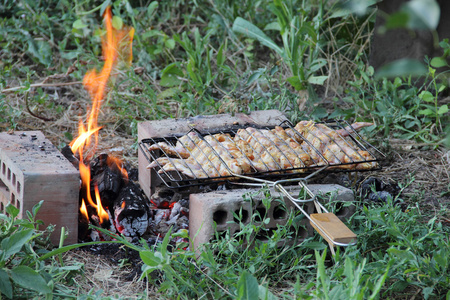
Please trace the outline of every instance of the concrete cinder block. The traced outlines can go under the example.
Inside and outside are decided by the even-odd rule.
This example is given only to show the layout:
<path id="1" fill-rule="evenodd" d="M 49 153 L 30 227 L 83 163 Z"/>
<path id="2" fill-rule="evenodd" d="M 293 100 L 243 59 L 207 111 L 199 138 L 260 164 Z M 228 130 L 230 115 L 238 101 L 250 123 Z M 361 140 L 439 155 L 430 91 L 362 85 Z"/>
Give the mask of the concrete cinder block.
<path id="1" fill-rule="evenodd" d="M 32 207 L 40 201 L 45 200 L 36 217 L 44 222 L 46 227 L 51 224 L 57 226 L 51 238 L 53 243 L 58 245 L 60 237 L 61 227 L 65 227 L 70 234 L 64 243 L 69 244 L 77 243 L 78 233 L 78 208 L 80 181 L 79 173 L 76 169 L 40 131 L 26 131 L 28 132 L 0 133 L 0 208 L 2 211 L 9 202 L 20 209 L 19 218 L 26 218 L 26 211 L 32 211 Z"/>
<path id="2" fill-rule="evenodd" d="M 278 110 L 265 110 L 263 111 L 254 111 L 249 114 L 238 113 L 234 115 L 228 114 L 210 115 L 202 116 L 202 115 L 190 118 L 170 119 L 150 121 L 142 122 L 138 124 L 138 142 L 148 138 L 168 137 L 176 135 L 182 135 L 188 132 L 190 129 L 195 128 L 202 132 L 213 132 L 216 130 L 238 125 L 243 126 L 275 126 L 288 119 Z M 154 191 L 155 185 L 162 184 L 154 170 L 150 170 L 146 169 L 149 162 L 143 153 L 140 150 L 138 154 L 139 174 L 139 182 L 146 195 L 150 198 Z"/>
<path id="3" fill-rule="evenodd" d="M 265 225 L 266 230 L 276 229 L 278 225 L 283 226 L 287 224 L 290 209 L 298 209 L 281 193 L 271 190 L 271 194 L 276 201 L 272 201 L 270 208 L 266 212 L 266 209 L 262 203 L 263 195 L 257 193 L 258 189 L 235 189 L 237 190 L 217 191 L 208 193 L 190 194 L 190 214 L 189 218 L 190 222 L 189 228 L 191 240 L 193 241 L 192 248 L 198 250 L 201 245 L 209 242 L 213 237 L 215 233 L 214 223 L 216 223 L 216 230 L 220 233 L 229 230 L 232 235 L 241 229 L 236 221 L 233 213 L 239 214 L 242 208 L 242 223 L 247 224 L 254 221 L 257 224 L 261 224 L 261 220 L 252 219 L 253 213 L 258 210 L 261 215 L 265 215 L 270 219 L 269 223 Z M 351 190 L 338 185 L 329 185 L 317 184 L 319 185 L 307 185 L 313 193 L 331 196 L 331 201 L 344 202 L 353 201 L 353 193 Z M 307 237 L 312 235 L 314 231 L 306 217 L 301 220 L 300 228 L 297 237 L 297 241 L 301 242 Z M 342 214 L 339 210 L 336 214 L 339 218 L 344 219 L 351 216 L 354 212 L 354 207 L 342 205 Z M 315 213 L 315 205 L 311 202 L 299 204 L 308 214 Z M 289 193 L 295 198 L 302 189 L 298 186 L 285 187 Z M 242 195 L 250 194 L 257 195 L 252 197 L 252 201 L 246 201 Z M 263 236 L 257 238 L 264 240 Z"/>

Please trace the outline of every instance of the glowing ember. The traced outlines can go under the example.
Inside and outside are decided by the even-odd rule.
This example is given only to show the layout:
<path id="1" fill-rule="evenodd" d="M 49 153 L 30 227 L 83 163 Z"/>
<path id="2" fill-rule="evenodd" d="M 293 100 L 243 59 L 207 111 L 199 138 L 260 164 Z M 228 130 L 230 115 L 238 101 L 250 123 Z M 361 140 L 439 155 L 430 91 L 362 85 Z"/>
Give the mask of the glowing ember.
<path id="1" fill-rule="evenodd" d="M 95 203 L 92 198 L 90 181 L 91 179 L 89 166 L 85 164 L 85 160 L 89 160 L 94 154 L 98 141 L 98 133 L 101 128 L 98 124 L 97 121 L 102 101 L 107 93 L 107 84 L 112 73 L 120 62 L 124 61 L 127 65 L 131 65 L 132 55 L 132 43 L 134 32 L 134 28 L 124 26 L 120 29 L 114 28 L 112 24 L 112 15 L 109 6 L 104 13 L 104 21 L 106 29 L 106 33 L 102 38 L 102 49 L 105 62 L 103 68 L 98 74 L 96 70 L 88 71 L 83 80 L 84 87 L 89 93 L 92 99 L 92 105 L 87 121 L 86 127 L 80 119 L 78 135 L 70 144 L 71 149 L 74 154 L 78 154 L 80 161 L 79 168 L 83 186 L 86 191 L 86 199 L 83 199 L 83 205 L 85 205 L 85 200 L 91 206 L 95 208 L 100 219 L 101 224 L 109 219 L 108 214 L 102 206 L 98 189 L 95 185 Z M 128 178 L 126 171 L 122 166 L 120 160 L 111 158 L 112 162 L 121 170 L 124 178 Z M 91 144 L 93 138 L 95 142 Z"/>

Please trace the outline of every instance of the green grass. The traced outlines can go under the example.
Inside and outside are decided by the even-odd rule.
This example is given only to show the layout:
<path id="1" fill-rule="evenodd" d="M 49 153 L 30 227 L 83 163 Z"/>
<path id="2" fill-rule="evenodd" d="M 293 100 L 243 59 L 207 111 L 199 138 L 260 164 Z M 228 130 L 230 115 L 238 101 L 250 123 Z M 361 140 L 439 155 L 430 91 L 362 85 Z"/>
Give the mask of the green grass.
<path id="1" fill-rule="evenodd" d="M 421 148 L 445 150 L 450 143 L 450 120 L 447 103 L 442 102 L 448 92 L 448 75 L 434 70 L 445 65 L 450 47 L 447 41 L 439 41 L 444 53 L 442 58 L 427 58 L 422 80 L 386 68 L 383 74 L 394 75 L 388 79 L 381 77 L 368 64 L 369 45 L 374 22 L 374 13 L 361 16 L 350 14 L 329 1 L 218 0 L 136 1 L 71 1 L 61 0 L 41 1 L 24 0 L 0 2 L 0 131 L 41 129 L 58 146 L 66 145 L 76 134 L 78 119 L 84 117 L 90 102 L 89 96 L 78 82 L 91 67 L 101 68 L 101 13 L 110 4 L 113 14 L 136 29 L 133 51 L 134 57 L 131 69 L 121 71 L 111 84 L 99 120 L 106 132 L 136 138 L 138 121 L 194 116 L 200 114 L 233 113 L 278 108 L 294 122 L 304 118 L 319 119 L 340 118 L 352 121 L 371 121 L 376 124 L 364 132 L 376 145 L 397 138 L 416 142 Z M 424 191 L 417 190 L 403 199 L 408 206 L 405 211 L 391 203 L 377 205 L 357 202 L 358 209 L 348 225 L 358 233 L 358 245 L 338 250 L 335 257 L 330 256 L 323 241 L 316 236 L 297 246 L 274 247 L 282 240 L 295 234 L 282 226 L 270 234 L 267 244 L 254 241 L 254 235 L 264 229 L 252 224 L 243 227 L 237 236 L 227 235 L 225 239 L 217 238 L 198 256 L 189 251 L 166 251 L 164 243 L 152 248 L 145 244 L 134 245 L 119 237 L 119 242 L 140 252 L 145 265 L 143 275 L 168 298 L 251 298 L 258 294 L 261 298 L 334 299 L 406 298 L 419 297 L 433 299 L 449 298 L 449 254 L 448 203 L 437 203 L 434 211 L 426 211 L 416 204 Z M 52 257 L 66 249 L 49 252 L 38 242 L 40 237 L 32 220 L 25 222 L 14 221 L 11 216 L 1 215 L 0 273 L 2 298 L 16 292 L 24 298 L 51 296 L 55 298 L 76 297 L 76 286 L 63 276 L 82 271 L 80 266 L 68 267 Z M 38 280 L 40 289 L 23 283 L 12 270 L 20 266 L 19 271 Z M 76 83 L 60 87 L 40 86 L 44 83 Z M 294 225 L 300 217 L 293 215 L 290 220 Z M 254 242 L 252 247 L 243 246 L 243 241 Z M 101 298 L 101 293 L 97 296 L 83 295 L 87 298 Z M 146 298 L 144 291 L 138 291 L 139 296 Z"/>

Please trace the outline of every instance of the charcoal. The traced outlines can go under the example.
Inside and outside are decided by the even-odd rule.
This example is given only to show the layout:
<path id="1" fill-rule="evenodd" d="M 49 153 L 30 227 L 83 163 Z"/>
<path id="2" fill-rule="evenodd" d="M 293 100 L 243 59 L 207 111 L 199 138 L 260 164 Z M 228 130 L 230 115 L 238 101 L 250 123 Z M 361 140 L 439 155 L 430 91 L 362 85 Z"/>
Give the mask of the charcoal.
<path id="1" fill-rule="evenodd" d="M 387 202 L 389 198 L 394 199 L 399 195 L 400 189 L 399 184 L 391 183 L 387 183 L 380 179 L 373 177 L 368 177 L 359 184 L 359 192 L 361 199 L 366 200 L 373 202 Z"/>
<path id="2" fill-rule="evenodd" d="M 97 186 L 99 191 L 103 206 L 108 208 L 112 206 L 114 201 L 117 197 L 119 193 L 122 186 L 126 184 L 126 179 L 124 179 L 121 171 L 117 165 L 109 159 L 108 154 L 101 154 L 90 162 L 91 174 L 92 178 L 91 181 L 91 186 Z"/>
<path id="3" fill-rule="evenodd" d="M 61 149 L 61 152 L 68 161 L 78 170 L 79 168 L 79 163 L 80 163 L 79 159 L 75 157 L 69 145 L 67 145 Z"/>
<path id="4" fill-rule="evenodd" d="M 117 198 L 114 202 L 114 218 L 116 226 L 120 233 L 130 237 L 141 236 L 147 231 L 149 224 L 149 219 L 151 219 L 151 212 L 149 206 L 149 202 L 142 191 L 135 183 L 130 181 L 124 188 L 122 188 Z"/>
<path id="5" fill-rule="evenodd" d="M 78 239 L 81 241 L 87 241 L 90 234 L 89 225 L 89 221 L 84 215 L 80 213 L 78 217 Z"/>

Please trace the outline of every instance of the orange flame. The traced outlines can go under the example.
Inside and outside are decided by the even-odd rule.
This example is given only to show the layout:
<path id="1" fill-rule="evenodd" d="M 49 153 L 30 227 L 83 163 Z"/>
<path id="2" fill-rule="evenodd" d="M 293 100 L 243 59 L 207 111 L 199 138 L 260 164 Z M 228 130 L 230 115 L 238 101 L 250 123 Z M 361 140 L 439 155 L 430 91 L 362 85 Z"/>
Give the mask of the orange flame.
<path id="1" fill-rule="evenodd" d="M 101 128 L 98 124 L 98 117 L 102 101 L 107 93 L 107 84 L 110 77 L 120 61 L 125 61 L 126 65 L 131 65 L 132 55 L 132 42 L 134 34 L 134 28 L 125 26 L 120 29 L 114 28 L 112 22 L 112 14 L 109 6 L 104 13 L 104 21 L 106 29 L 106 33 L 102 38 L 102 47 L 103 57 L 105 61 L 103 68 L 99 73 L 94 69 L 87 72 L 83 80 L 84 87 L 89 93 L 92 99 L 92 106 L 87 121 L 86 127 L 80 119 L 78 136 L 69 144 L 73 153 L 78 153 L 80 160 L 79 168 L 83 186 L 86 186 L 86 196 L 88 204 L 95 208 L 100 219 L 100 224 L 109 219 L 108 214 L 102 206 L 99 192 L 97 186 L 95 186 L 95 203 L 91 197 L 90 174 L 90 170 L 89 166 L 84 164 L 83 154 L 87 152 L 90 146 L 90 155 L 86 155 L 86 159 L 92 158 L 98 143 L 98 133 Z M 126 171 L 121 166 L 120 162 L 115 162 L 125 178 L 128 178 Z M 95 143 L 91 146 L 92 135 L 94 135 Z M 85 205 L 84 199 L 82 204 Z"/>
<path id="2" fill-rule="evenodd" d="M 111 167 L 111 165 L 115 165 L 120 171 L 122 175 L 122 177 L 126 180 L 128 180 L 128 173 L 124 167 L 123 168 L 122 161 L 118 158 L 110 155 L 107 159 L 107 165 Z"/>
<path id="3" fill-rule="evenodd" d="M 89 220 L 87 209 L 84 199 L 82 201 L 82 206 L 81 204 L 80 210 L 81 214 L 88 220 Z"/>
<path id="4" fill-rule="evenodd" d="M 87 127 L 86 129 L 80 120 L 79 132 L 79 136 L 70 143 L 72 152 L 78 152 L 81 159 L 84 146 L 88 146 L 93 133 L 95 137 L 94 149 L 98 141 L 98 132 L 101 128 L 97 123 L 100 107 L 106 93 L 106 88 L 110 75 L 114 69 L 121 60 L 130 66 L 132 58 L 132 42 L 134 34 L 134 28 L 125 26 L 119 30 L 114 28 L 112 24 L 112 18 L 111 9 L 108 7 L 105 12 L 104 19 L 106 30 L 106 36 L 102 36 L 102 49 L 105 62 L 102 69 L 99 74 L 95 69 L 88 71 L 83 80 L 84 87 L 89 93 L 92 99 L 92 105 L 89 116 L 87 120 Z"/>
<path id="5" fill-rule="evenodd" d="M 97 210 L 97 215 L 99 216 L 100 220 L 100 224 L 102 224 L 109 219 L 108 213 L 106 211 L 103 207 L 101 203 L 101 200 L 98 188 L 97 186 L 93 187 L 95 188 L 95 203 L 93 200 L 91 195 L 90 176 L 90 168 L 82 163 L 81 162 L 79 166 L 80 168 L 80 174 L 82 181 L 83 185 L 85 186 L 87 202 L 88 202 L 90 206 Z M 83 205 L 84 203 L 84 199 L 83 199 Z"/>

